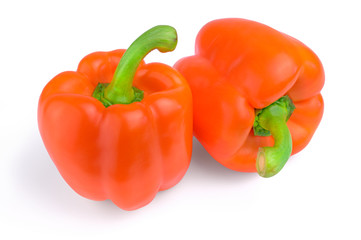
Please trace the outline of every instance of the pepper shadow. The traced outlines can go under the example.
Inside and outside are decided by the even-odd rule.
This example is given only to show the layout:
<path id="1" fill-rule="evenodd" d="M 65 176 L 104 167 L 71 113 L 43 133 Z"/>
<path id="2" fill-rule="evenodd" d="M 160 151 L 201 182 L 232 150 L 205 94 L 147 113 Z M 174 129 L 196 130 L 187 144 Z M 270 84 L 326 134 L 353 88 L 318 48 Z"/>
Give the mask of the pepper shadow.
<path id="1" fill-rule="evenodd" d="M 27 200 L 29 207 L 31 206 L 48 211 L 52 211 L 66 215 L 69 215 L 81 218 L 82 220 L 87 219 L 101 218 L 110 220 L 114 218 L 119 219 L 120 216 L 127 215 L 128 211 L 124 211 L 119 208 L 109 200 L 103 201 L 95 201 L 87 199 L 79 195 L 74 191 L 70 187 L 62 178 L 47 152 L 44 146 L 39 133 L 34 130 L 33 133 L 26 137 L 19 149 L 23 149 L 15 155 L 16 164 L 14 166 L 13 173 L 15 189 L 15 194 L 19 195 Z"/>
<path id="2" fill-rule="evenodd" d="M 101 201 L 95 201 L 87 199 L 79 195 L 74 191 L 70 187 L 62 178 L 47 152 L 44 146 L 39 133 L 33 128 L 33 131 L 24 138 L 19 147 L 20 151 L 15 154 L 15 162 L 12 174 L 13 178 L 16 197 L 27 199 L 27 207 L 38 209 L 45 212 L 54 212 L 61 215 L 66 218 L 69 216 L 78 218 L 82 221 L 91 221 L 91 219 L 98 219 L 98 221 L 109 221 L 133 218 L 144 212 L 152 209 L 147 207 L 138 210 L 129 212 L 120 209 L 109 200 Z M 198 187 L 204 184 L 211 186 L 213 183 L 222 184 L 245 184 L 248 182 L 259 178 L 257 174 L 253 173 L 243 173 L 231 170 L 225 167 L 212 158 L 197 139 L 193 138 L 193 150 L 191 163 L 185 177 L 181 181 L 181 185 L 185 188 L 193 186 Z M 159 192 L 151 204 L 156 208 L 164 201 L 169 198 L 168 195 L 172 193 L 168 189 L 167 194 Z"/>
<path id="3" fill-rule="evenodd" d="M 193 139 L 193 147 L 192 158 L 189 170 L 187 174 L 192 178 L 201 179 L 201 178 L 207 181 L 214 181 L 219 182 L 221 181 L 226 183 L 235 181 L 239 183 L 248 182 L 260 177 L 255 173 L 238 172 L 227 168 L 218 162 L 212 157 L 195 137 Z"/>

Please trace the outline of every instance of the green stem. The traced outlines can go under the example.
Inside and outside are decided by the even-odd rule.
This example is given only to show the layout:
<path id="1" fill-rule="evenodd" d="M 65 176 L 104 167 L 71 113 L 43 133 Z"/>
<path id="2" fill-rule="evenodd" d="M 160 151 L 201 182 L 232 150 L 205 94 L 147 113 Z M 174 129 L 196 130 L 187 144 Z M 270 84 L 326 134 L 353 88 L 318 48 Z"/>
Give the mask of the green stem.
<path id="1" fill-rule="evenodd" d="M 291 100 L 288 96 L 284 96 L 267 107 L 261 110 L 257 110 L 257 114 L 254 126 L 255 135 L 264 136 L 272 135 L 274 142 L 274 147 L 263 147 L 259 149 L 256 164 L 257 170 L 260 176 L 265 177 L 270 177 L 276 174 L 284 167 L 292 152 L 292 140 L 291 135 L 286 123 L 295 108 Z"/>
<path id="2" fill-rule="evenodd" d="M 140 101 L 143 97 L 143 92 L 133 87 L 133 81 L 137 68 L 145 56 L 154 49 L 158 49 L 161 52 L 173 51 L 177 44 L 177 35 L 176 31 L 172 26 L 160 25 L 150 29 L 137 38 L 126 51 L 122 57 L 113 76 L 113 78 L 110 84 L 102 87 L 104 90 L 95 89 L 93 96 L 100 100 L 105 106 L 109 106 L 113 104 L 128 104 L 136 101 Z"/>

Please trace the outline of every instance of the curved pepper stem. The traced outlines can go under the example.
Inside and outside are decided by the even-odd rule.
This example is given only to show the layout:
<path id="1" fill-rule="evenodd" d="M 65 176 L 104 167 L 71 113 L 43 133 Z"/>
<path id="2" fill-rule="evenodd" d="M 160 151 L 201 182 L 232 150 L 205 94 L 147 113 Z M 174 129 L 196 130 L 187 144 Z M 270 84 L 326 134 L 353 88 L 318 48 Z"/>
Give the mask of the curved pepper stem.
<path id="1" fill-rule="evenodd" d="M 166 52 L 173 51 L 177 44 L 177 32 L 172 26 L 160 25 L 150 29 L 137 38 L 126 51 L 122 57 L 113 76 L 113 78 L 110 84 L 101 86 L 99 84 L 92 95 L 102 102 L 107 107 L 113 104 L 128 104 L 137 101 L 141 101 L 143 97 L 143 92 L 140 90 L 133 87 L 133 81 L 137 68 L 145 56 L 154 49 L 157 49 L 161 52 Z"/>
<path id="2" fill-rule="evenodd" d="M 263 109 L 255 111 L 257 115 L 254 124 L 254 134 L 260 136 L 267 136 L 272 135 L 274 139 L 274 147 L 263 147 L 259 149 L 256 162 L 256 167 L 259 175 L 263 177 L 270 177 L 275 175 L 283 168 L 290 156 L 292 151 L 292 140 L 291 135 L 286 123 L 295 108 L 295 107 L 292 101 L 288 96 L 285 96 Z"/>

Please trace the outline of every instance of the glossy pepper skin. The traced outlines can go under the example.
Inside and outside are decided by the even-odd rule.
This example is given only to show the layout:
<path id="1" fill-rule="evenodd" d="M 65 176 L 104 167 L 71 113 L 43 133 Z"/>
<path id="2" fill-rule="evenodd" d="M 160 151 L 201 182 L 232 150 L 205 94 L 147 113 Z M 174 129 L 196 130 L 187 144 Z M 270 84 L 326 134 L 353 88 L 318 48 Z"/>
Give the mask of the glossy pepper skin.
<path id="1" fill-rule="evenodd" d="M 152 63 L 146 64 L 141 60 L 139 67 L 133 66 L 135 73 L 133 80 L 133 86 L 145 92 L 142 100 L 126 104 L 116 104 L 106 107 L 97 99 L 91 96 L 98 84 L 111 82 L 125 50 L 114 50 L 116 51 L 91 53 L 82 59 L 77 70 L 60 73 L 47 84 L 40 97 L 38 109 L 38 123 L 40 132 L 47 150 L 63 178 L 77 193 L 89 199 L 98 200 L 110 199 L 119 207 L 126 210 L 132 210 L 142 207 L 151 201 L 158 191 L 168 189 L 180 181 L 189 166 L 192 147 L 192 101 L 190 89 L 183 77 L 174 69 L 162 63 Z"/>
<path id="2" fill-rule="evenodd" d="M 264 161 L 264 157 L 259 157 L 259 149 L 274 146 L 274 136 L 256 136 L 253 127 L 256 122 L 258 109 L 264 109 L 284 96 L 292 100 L 295 108 L 288 121 L 283 117 L 287 124 L 292 140 L 289 150 L 289 154 L 294 154 L 302 150 L 310 141 L 322 118 L 324 104 L 320 92 L 324 84 L 324 71 L 320 60 L 309 48 L 299 41 L 285 34 L 260 23 L 248 20 L 232 18 L 215 20 L 205 25 L 197 35 L 195 47 L 195 55 L 183 58 L 176 63 L 174 67 L 181 72 L 188 82 L 192 90 L 194 105 L 194 134 L 211 156 L 225 166 L 236 171 L 256 172 L 256 160 Z M 261 176 L 268 177 L 274 175 L 278 170 L 268 175 L 258 171 Z"/>

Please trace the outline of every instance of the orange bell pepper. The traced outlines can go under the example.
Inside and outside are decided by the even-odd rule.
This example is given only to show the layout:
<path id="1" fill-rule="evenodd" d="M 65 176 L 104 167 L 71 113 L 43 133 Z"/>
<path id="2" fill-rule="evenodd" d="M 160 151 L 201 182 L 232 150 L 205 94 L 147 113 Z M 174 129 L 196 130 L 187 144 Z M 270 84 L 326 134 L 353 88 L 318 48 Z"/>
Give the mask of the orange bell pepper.
<path id="1" fill-rule="evenodd" d="M 118 50 L 107 52 L 95 52 L 82 59 L 77 70 L 60 73 L 47 84 L 40 97 L 38 108 L 38 125 L 45 146 L 60 173 L 67 183 L 79 194 L 89 199 L 98 200 L 110 199 L 122 209 L 131 210 L 139 208 L 150 202 L 159 190 L 168 189 L 180 181 L 189 166 L 192 147 L 192 100 L 190 88 L 183 77 L 174 69 L 164 64 L 158 63 L 145 64 L 142 59 L 153 49 L 165 52 L 174 50 L 177 43 L 177 35 L 175 29 L 169 26 L 158 26 L 149 30 L 139 37 L 127 50 Z"/>
<path id="2" fill-rule="evenodd" d="M 196 40 L 195 55 L 181 59 L 175 64 L 175 68 L 186 78 L 192 90 L 194 105 L 194 134 L 210 155 L 226 167 L 238 171 L 253 172 L 257 171 L 262 177 L 270 177 L 279 172 L 291 155 L 301 151 L 310 141 L 322 117 L 324 104 L 320 92 L 324 84 L 324 71 L 320 60 L 309 48 L 299 41 L 289 36 L 260 23 L 243 19 L 219 19 L 206 24 L 199 32 Z"/>

